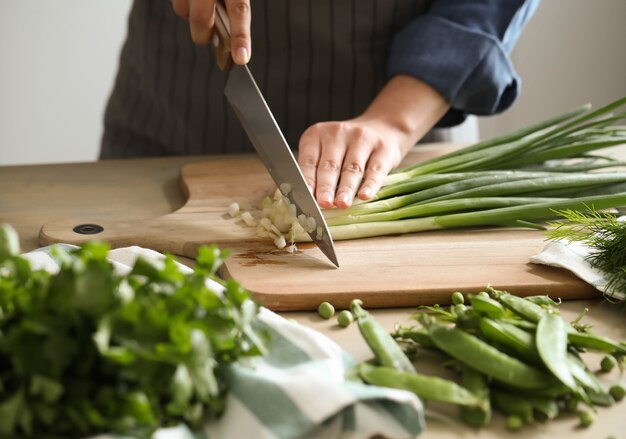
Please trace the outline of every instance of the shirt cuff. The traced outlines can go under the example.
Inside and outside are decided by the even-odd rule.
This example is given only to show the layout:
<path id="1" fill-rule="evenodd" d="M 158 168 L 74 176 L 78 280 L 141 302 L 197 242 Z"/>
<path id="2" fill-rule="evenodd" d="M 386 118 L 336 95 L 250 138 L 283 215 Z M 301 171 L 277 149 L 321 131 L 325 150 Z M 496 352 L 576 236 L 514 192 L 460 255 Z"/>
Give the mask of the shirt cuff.
<path id="1" fill-rule="evenodd" d="M 492 36 L 477 30 L 470 29 L 442 17 L 425 15 L 417 18 L 397 34 L 393 41 L 388 62 L 388 73 L 390 77 L 401 74 L 413 76 L 430 85 L 445 97 L 452 108 L 437 125 L 441 127 L 459 124 L 465 119 L 465 113 L 484 115 L 499 113 L 507 109 L 514 101 L 519 93 L 520 81 L 501 42 Z"/>

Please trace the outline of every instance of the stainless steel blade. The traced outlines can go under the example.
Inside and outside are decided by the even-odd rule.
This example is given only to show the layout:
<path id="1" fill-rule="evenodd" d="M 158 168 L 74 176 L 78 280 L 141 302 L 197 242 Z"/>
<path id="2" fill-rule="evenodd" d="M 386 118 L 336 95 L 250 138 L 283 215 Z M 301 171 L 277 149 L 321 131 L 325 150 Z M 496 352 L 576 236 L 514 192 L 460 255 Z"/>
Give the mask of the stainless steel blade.
<path id="1" fill-rule="evenodd" d="M 321 227 L 321 235 L 319 240 L 317 230 L 309 233 L 311 238 L 325 255 L 339 268 L 333 242 L 324 218 L 313 196 L 309 190 L 303 175 L 296 160 L 247 66 L 233 65 L 228 74 L 228 78 L 224 92 L 258 154 L 265 165 L 277 186 L 288 182 L 292 190 L 287 195 L 291 202 L 296 205 L 297 211 L 315 219 L 317 227 Z"/>

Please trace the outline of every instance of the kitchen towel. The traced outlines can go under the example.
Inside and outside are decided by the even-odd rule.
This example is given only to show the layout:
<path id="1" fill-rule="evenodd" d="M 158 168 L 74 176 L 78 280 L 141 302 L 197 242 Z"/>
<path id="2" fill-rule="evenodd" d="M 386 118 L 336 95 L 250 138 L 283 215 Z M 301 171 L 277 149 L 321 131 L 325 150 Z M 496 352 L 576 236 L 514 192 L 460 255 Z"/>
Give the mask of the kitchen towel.
<path id="1" fill-rule="evenodd" d="M 271 334 L 268 353 L 255 363 L 253 367 L 235 364 L 228 370 L 227 377 L 230 389 L 228 394 L 226 410 L 219 420 L 209 423 L 203 431 L 191 432 L 185 426 L 163 429 L 156 432 L 153 439 L 287 439 L 294 438 L 317 439 L 348 438 L 353 439 L 368 438 L 379 434 L 391 439 L 413 438 L 421 432 L 424 426 L 424 412 L 420 401 L 413 393 L 367 385 L 346 379 L 345 374 L 355 364 L 350 356 L 326 336 L 305 326 L 286 319 L 261 306 L 257 322 Z M 129 272 L 137 257 L 163 258 L 162 254 L 139 246 L 110 250 L 109 258 L 120 275 Z M 55 272 L 59 268 L 49 254 L 51 246 L 23 255 L 34 268 Z M 101 435 L 96 439 L 131 439 L 127 437 Z M 190 272 L 190 268 L 179 263 L 181 271 Z M 221 290 L 222 286 L 212 281 L 214 288 Z"/>
<path id="2" fill-rule="evenodd" d="M 610 291 L 607 287 L 607 282 L 603 272 L 591 266 L 587 259 L 589 254 L 592 249 L 588 246 L 582 243 L 574 241 L 559 240 L 557 241 L 550 241 L 539 254 L 531 257 L 530 260 L 533 263 L 565 268 L 609 297 L 622 301 L 626 299 L 626 293 L 618 291 Z M 626 216 L 621 216 L 617 221 L 626 221 Z"/>

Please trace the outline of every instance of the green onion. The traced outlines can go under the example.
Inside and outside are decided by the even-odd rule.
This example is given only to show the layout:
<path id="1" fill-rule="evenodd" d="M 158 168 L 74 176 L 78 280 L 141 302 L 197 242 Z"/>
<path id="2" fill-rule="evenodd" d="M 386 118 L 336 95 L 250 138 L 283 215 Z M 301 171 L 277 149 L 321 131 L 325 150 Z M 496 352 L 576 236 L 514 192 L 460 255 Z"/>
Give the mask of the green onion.
<path id="1" fill-rule="evenodd" d="M 351 239 L 452 228 L 483 226 L 497 226 L 543 228 L 540 222 L 558 217 L 557 211 L 594 208 L 605 209 L 626 206 L 626 172 L 596 172 L 601 169 L 623 166 L 624 162 L 594 152 L 601 149 L 626 143 L 626 128 L 614 124 L 626 121 L 626 96 L 596 110 L 587 105 L 520 130 L 397 170 L 386 178 L 383 186 L 371 200 L 357 202 L 348 209 L 331 209 L 323 211 L 334 240 Z M 303 234 L 299 234 L 295 240 L 310 240 Z M 621 109 L 615 115 L 610 112 Z"/>

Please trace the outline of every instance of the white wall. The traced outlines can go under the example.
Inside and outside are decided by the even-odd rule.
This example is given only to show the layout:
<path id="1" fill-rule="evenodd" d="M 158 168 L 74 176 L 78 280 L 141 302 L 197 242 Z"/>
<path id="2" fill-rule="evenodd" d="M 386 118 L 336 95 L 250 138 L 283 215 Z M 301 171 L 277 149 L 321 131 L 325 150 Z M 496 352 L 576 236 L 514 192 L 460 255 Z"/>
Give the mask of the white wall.
<path id="1" fill-rule="evenodd" d="M 131 0 L 110 0 L 98 1 L 88 0 L 0 0 L 0 165 L 28 163 L 87 161 L 96 159 L 102 128 L 103 109 L 112 85 L 118 62 L 119 53 L 125 34 Z"/>
<path id="2" fill-rule="evenodd" d="M 0 165 L 27 163 L 86 161 L 96 159 L 102 129 L 102 115 L 117 67 L 119 52 L 126 30 L 126 17 L 132 0 L 0 0 Z M 510 110 L 502 115 L 480 119 L 481 137 L 485 138 L 514 129 L 587 102 L 598 104 L 626 95 L 626 0 L 544 0 L 513 53 L 514 62 L 523 79 L 522 95 Z"/>
<path id="3" fill-rule="evenodd" d="M 522 93 L 512 107 L 504 114 L 480 119 L 480 137 L 487 138 L 519 128 L 589 102 L 596 107 L 626 95 L 626 0 L 542 0 L 540 7 L 522 35 L 512 55 L 513 62 L 522 79 Z"/>

